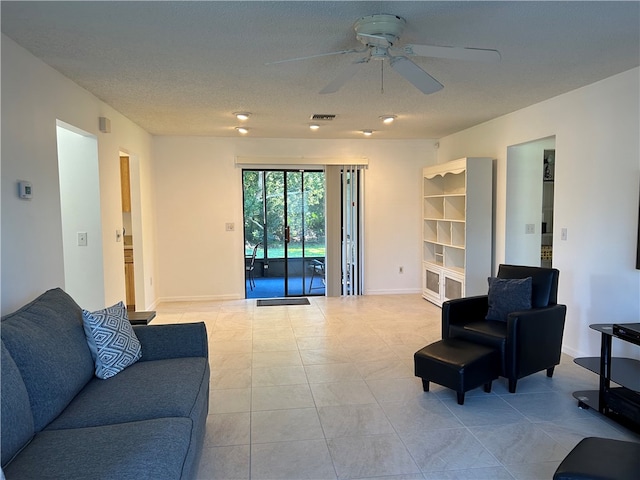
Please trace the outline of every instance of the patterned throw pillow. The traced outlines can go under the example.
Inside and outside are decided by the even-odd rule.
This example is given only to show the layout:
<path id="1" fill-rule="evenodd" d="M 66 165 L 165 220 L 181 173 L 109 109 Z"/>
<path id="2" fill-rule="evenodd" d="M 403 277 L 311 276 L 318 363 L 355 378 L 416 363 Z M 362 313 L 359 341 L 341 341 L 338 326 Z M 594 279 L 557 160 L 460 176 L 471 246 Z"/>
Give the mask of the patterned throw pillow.
<path id="1" fill-rule="evenodd" d="M 128 319 L 126 308 L 122 301 L 115 305 L 95 312 L 89 312 L 83 309 L 83 323 L 86 338 L 95 363 L 95 375 L 102 379 L 110 378 L 134 363 L 142 357 L 141 345 Z"/>
<path id="2" fill-rule="evenodd" d="M 488 299 L 489 309 L 485 319 L 506 322 L 509 313 L 517 311 L 528 310 L 532 308 L 532 277 L 528 277 L 523 279 L 504 279 L 492 277 L 488 278 L 489 285 Z"/>

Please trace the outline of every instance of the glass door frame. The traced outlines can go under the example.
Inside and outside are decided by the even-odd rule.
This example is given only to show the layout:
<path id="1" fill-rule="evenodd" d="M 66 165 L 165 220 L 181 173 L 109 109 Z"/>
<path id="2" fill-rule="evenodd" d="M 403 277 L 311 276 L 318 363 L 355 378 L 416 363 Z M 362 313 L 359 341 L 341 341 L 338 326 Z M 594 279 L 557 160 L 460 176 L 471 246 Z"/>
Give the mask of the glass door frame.
<path id="1" fill-rule="evenodd" d="M 245 172 L 256 172 L 260 175 L 262 212 L 262 256 L 257 258 L 257 262 L 261 263 L 265 276 L 270 272 L 269 258 L 270 239 L 270 235 L 274 236 L 269 227 L 268 212 L 268 204 L 270 195 L 267 184 L 267 176 L 271 173 L 282 173 L 282 206 L 275 208 L 281 209 L 283 254 L 283 289 L 285 297 L 325 295 L 326 288 L 318 289 L 317 284 L 319 280 L 317 272 L 311 264 L 307 262 L 307 212 L 307 190 L 305 186 L 305 173 L 322 173 L 322 226 L 326 229 L 326 208 L 324 200 L 326 192 L 325 170 L 317 168 L 306 169 L 292 168 L 243 168 L 242 172 L 243 192 L 243 233 L 245 240 L 245 257 L 247 257 L 249 247 L 254 248 L 247 241 L 247 222 L 245 178 Z M 292 195 L 300 195 L 300 211 L 298 224 L 293 225 L 295 212 L 292 212 Z M 295 238 L 299 238 L 301 257 L 291 257 L 291 247 Z M 273 266 L 277 276 L 280 269 L 275 261 Z M 325 237 L 323 255 L 326 261 L 326 239 Z M 299 174 L 299 182 L 289 181 Z M 322 279 L 324 283 L 324 262 L 322 262 Z M 312 261 L 318 259 L 316 255 L 312 257 Z M 315 282 L 308 285 L 308 280 Z M 277 222 L 276 231 L 280 228 Z M 247 282 L 244 288 L 248 291 Z M 277 261 L 281 258 L 272 257 Z"/>

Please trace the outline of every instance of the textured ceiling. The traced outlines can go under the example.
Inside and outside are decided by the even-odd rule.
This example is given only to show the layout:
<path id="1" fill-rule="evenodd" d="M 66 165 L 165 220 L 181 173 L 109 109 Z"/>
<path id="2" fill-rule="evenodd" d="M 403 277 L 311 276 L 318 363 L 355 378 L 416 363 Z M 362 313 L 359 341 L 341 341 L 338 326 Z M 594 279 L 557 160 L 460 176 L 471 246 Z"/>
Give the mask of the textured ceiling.
<path id="1" fill-rule="evenodd" d="M 234 111 L 253 112 L 247 124 L 252 137 L 289 138 L 358 138 L 361 129 L 374 129 L 374 138 L 397 139 L 438 138 L 638 66 L 640 62 L 640 2 L 404 2 L 400 1 L 302 2 L 29 2 L 1 2 L 2 32 L 154 135 L 236 136 Z M 355 54 L 329 56 L 269 66 L 267 62 L 359 47 L 352 25 L 360 17 L 377 13 L 391 13 L 406 18 L 407 24 L 399 43 L 464 46 L 500 50 L 502 62 L 495 64 L 417 57 L 411 58 L 444 85 L 444 90 L 425 96 L 394 71 L 373 61 L 362 66 L 354 78 L 335 94 L 323 95 L 317 93 L 359 56 Z M 335 113 L 337 118 L 314 133 L 308 128 L 313 113 Z M 399 119 L 390 126 L 382 126 L 379 115 L 396 114 Z"/>

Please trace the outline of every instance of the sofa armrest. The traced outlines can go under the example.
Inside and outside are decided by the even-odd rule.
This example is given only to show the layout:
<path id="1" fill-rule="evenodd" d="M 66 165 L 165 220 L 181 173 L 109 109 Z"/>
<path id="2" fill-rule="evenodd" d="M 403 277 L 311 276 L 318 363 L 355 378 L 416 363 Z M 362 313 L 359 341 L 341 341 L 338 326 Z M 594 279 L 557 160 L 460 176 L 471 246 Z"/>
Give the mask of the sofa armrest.
<path id="1" fill-rule="evenodd" d="M 488 295 L 482 295 L 451 300 L 444 302 L 442 306 L 442 335 L 443 339 L 449 338 L 449 325 L 463 325 L 470 322 L 484 320 L 488 310 Z"/>
<path id="2" fill-rule="evenodd" d="M 193 357 L 208 357 L 207 331 L 204 322 L 196 323 L 157 325 L 133 325 L 134 331 L 141 344 L 142 350 L 142 356 L 141 361 L 147 361 L 174 358 Z"/>
<path id="3" fill-rule="evenodd" d="M 515 377 L 521 378 L 521 376 L 536 372 L 543 368 L 548 368 L 559 363 L 560 359 L 566 312 L 566 305 L 557 304 L 552 306 L 511 313 L 508 315 L 507 326 L 508 331 L 506 349 L 506 355 L 514 360 L 510 365 L 518 370 L 510 373 Z"/>

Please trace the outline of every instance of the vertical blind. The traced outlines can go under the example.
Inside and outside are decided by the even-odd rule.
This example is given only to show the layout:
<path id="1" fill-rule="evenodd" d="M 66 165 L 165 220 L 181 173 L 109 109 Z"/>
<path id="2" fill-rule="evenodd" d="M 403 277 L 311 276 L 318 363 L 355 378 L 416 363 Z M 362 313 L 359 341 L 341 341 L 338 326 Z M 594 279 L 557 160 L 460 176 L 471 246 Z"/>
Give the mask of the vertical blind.
<path id="1" fill-rule="evenodd" d="M 341 242 L 341 263 L 342 279 L 341 292 L 342 296 L 362 295 L 364 290 L 363 261 L 363 226 L 364 204 L 363 200 L 364 186 L 364 167 L 359 165 L 343 165 L 341 169 L 341 228 L 342 235 Z"/>

